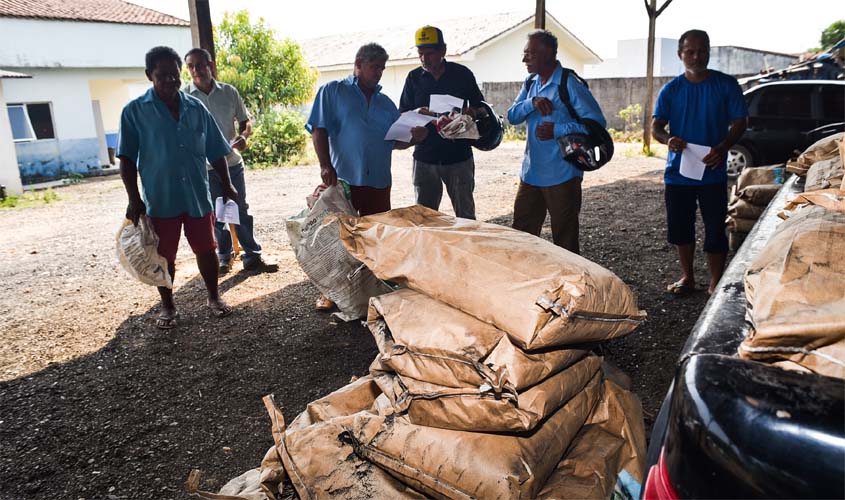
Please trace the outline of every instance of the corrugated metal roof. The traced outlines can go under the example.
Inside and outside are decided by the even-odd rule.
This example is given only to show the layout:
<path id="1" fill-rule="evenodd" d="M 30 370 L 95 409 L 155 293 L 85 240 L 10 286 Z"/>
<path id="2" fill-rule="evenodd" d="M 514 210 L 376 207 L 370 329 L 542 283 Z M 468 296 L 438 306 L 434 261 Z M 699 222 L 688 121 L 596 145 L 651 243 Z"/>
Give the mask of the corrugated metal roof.
<path id="1" fill-rule="evenodd" d="M 53 20 L 99 22 L 129 24 L 184 26 L 191 26 L 188 21 L 121 0 L 0 0 L 0 17 L 8 17 Z"/>

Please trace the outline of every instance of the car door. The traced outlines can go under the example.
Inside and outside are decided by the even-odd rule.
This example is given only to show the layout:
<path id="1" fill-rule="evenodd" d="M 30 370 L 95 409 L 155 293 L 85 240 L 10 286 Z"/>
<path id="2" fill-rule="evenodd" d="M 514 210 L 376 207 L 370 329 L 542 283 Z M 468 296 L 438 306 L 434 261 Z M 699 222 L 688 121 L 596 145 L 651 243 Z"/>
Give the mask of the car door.
<path id="1" fill-rule="evenodd" d="M 823 138 L 845 130 L 845 85 L 826 83 L 817 85 L 814 93 L 816 108 L 814 115 L 818 118 L 817 127 L 808 134 L 805 140 L 807 146 Z"/>
<path id="2" fill-rule="evenodd" d="M 762 88 L 752 97 L 747 137 L 762 158 L 759 164 L 781 162 L 787 160 L 794 150 L 803 150 L 806 139 L 805 133 L 816 128 L 817 122 L 813 117 L 812 91 L 814 85 L 802 84 L 789 84 L 787 85 L 773 85 Z"/>

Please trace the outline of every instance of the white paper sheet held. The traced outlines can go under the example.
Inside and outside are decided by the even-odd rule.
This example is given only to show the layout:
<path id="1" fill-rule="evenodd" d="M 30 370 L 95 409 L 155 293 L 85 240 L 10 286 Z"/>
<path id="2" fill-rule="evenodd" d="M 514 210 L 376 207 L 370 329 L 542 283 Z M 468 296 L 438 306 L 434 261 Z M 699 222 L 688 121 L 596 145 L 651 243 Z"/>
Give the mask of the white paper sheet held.
<path id="1" fill-rule="evenodd" d="M 237 203 L 233 200 L 229 198 L 224 205 L 222 197 L 217 197 L 215 201 L 215 217 L 217 221 L 228 225 L 229 223 L 239 225 L 240 222 L 239 217 L 239 212 Z"/>
<path id="2" fill-rule="evenodd" d="M 436 94 L 431 94 L 430 99 L 429 110 L 436 113 L 446 113 L 451 112 L 454 108 L 463 109 L 464 100 L 450 95 Z"/>
<path id="3" fill-rule="evenodd" d="M 683 176 L 691 179 L 702 180 L 706 167 L 702 160 L 710 151 L 712 147 L 688 143 L 687 144 L 681 155 L 681 160 L 679 172 Z"/>
<path id="4" fill-rule="evenodd" d="M 406 111 L 391 125 L 385 137 L 385 140 L 396 140 L 404 142 L 410 142 L 411 138 L 411 129 L 420 126 L 424 126 L 429 122 L 435 119 L 435 117 L 420 114 L 414 111 Z"/>

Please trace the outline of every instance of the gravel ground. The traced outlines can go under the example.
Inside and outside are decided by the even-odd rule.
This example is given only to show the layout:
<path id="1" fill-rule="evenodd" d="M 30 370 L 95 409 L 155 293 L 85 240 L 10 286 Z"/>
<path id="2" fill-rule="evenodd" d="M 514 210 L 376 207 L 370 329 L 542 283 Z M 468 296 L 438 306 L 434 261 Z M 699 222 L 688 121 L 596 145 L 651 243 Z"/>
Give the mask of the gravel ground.
<path id="1" fill-rule="evenodd" d="M 156 290 L 131 280 L 118 266 L 113 243 L 125 206 L 125 195 L 119 177 L 100 178 L 57 190 L 62 200 L 46 206 L 0 211 L 0 278 L 6 287 L 0 298 L 0 499 L 186 498 L 181 486 L 191 468 L 204 470 L 203 489 L 216 490 L 229 479 L 256 465 L 273 441 L 261 397 L 273 392 L 290 420 L 311 401 L 364 374 L 377 351 L 371 336 L 358 322 L 343 324 L 312 310 L 317 292 L 295 262 L 284 228 L 284 218 L 299 211 L 318 181 L 318 167 L 310 166 L 247 172 L 247 185 L 259 236 L 268 257 L 281 265 L 275 274 L 254 274 L 238 269 L 220 279 L 225 299 L 237 308 L 235 315 L 214 320 L 204 305 L 205 290 L 185 241 L 177 258 L 176 301 L 181 313 L 178 329 L 163 333 L 152 325 L 158 311 Z M 667 295 L 663 290 L 678 274 L 675 251 L 665 241 L 661 178 L 664 159 L 638 157 L 635 146 L 621 145 L 613 162 L 585 178 L 581 236 L 583 255 L 614 271 L 639 294 L 641 308 L 648 310 L 649 321 L 631 336 L 608 343 L 605 355 L 629 374 L 642 401 L 649 429 L 671 379 L 676 356 L 707 298 L 705 291 L 680 298 Z M 523 143 L 507 143 L 491 153 L 476 153 L 476 198 L 478 219 L 509 225 Z M 412 204 L 409 151 L 394 153 L 393 206 Z M 699 256 L 696 270 L 700 282 L 705 283 L 706 272 Z M 451 213 L 447 197 L 441 210 Z"/>

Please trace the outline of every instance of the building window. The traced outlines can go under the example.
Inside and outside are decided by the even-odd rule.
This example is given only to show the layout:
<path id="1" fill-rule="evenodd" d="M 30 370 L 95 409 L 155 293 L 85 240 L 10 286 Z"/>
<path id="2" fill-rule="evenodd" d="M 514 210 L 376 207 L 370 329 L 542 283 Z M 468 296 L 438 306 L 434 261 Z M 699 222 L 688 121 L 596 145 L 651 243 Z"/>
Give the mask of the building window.
<path id="1" fill-rule="evenodd" d="M 55 135 L 51 110 L 49 103 L 27 103 L 25 104 L 11 104 L 7 105 L 7 109 L 11 125 L 13 138 L 14 142 L 30 141 L 44 139 L 54 139 Z"/>

